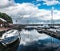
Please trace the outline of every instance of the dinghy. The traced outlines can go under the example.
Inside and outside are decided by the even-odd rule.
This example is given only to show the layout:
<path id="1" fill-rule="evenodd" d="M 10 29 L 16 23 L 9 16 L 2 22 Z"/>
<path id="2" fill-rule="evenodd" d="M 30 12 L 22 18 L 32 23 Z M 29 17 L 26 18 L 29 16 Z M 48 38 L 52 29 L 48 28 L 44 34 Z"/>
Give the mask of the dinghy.
<path id="1" fill-rule="evenodd" d="M 0 37 L 0 51 L 16 51 L 18 47 L 20 42 L 20 40 L 19 36 L 20 38 L 18 30 L 10 30 L 6 32 L 1 36 L 3 37 Z"/>

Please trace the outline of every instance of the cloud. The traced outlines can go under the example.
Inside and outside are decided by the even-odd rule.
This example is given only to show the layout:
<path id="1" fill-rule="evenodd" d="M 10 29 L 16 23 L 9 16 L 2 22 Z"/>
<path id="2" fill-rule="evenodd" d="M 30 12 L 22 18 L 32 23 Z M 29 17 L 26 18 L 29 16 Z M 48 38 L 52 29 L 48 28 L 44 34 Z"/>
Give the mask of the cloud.
<path id="1" fill-rule="evenodd" d="M 43 1 L 41 0 L 35 0 L 39 2 L 39 1 Z"/>
<path id="2" fill-rule="evenodd" d="M 60 2 L 58 0 L 54 0 L 48 1 L 50 0 L 43 0 L 46 2 L 43 4 L 49 5 L 53 5 L 60 4 Z"/>
<path id="3" fill-rule="evenodd" d="M 0 8 L 7 7 L 13 5 L 14 5 L 14 0 L 0 0 Z"/>
<path id="4" fill-rule="evenodd" d="M 38 7 L 42 5 L 40 4 L 35 5 Z"/>
<path id="5" fill-rule="evenodd" d="M 18 20 L 19 24 L 21 20 L 21 22 L 24 22 L 24 23 L 26 22 L 29 21 L 29 20 L 33 22 L 35 21 L 36 22 L 36 19 L 38 22 L 39 20 L 50 20 L 51 19 L 51 10 L 46 10 L 46 9 L 39 9 L 37 6 L 31 3 L 22 3 L 20 4 L 20 3 L 15 3 L 14 1 L 11 0 L 11 2 L 10 1 L 6 0 L 6 3 L 4 3 L 4 5 L 3 4 L 0 4 L 1 5 L 0 12 L 3 12 L 6 13 L 13 18 L 13 22 L 15 22 L 16 20 Z M 59 15 L 60 16 L 60 11 L 59 10 L 54 10 L 54 18 L 53 19 L 60 19 Z M 12 3 L 13 2 L 13 4 L 9 5 L 9 3 Z M 1 1 L 1 3 L 4 1 Z M 34 18 L 37 18 L 34 20 Z M 8 5 L 8 8 L 7 5 Z M 31 20 L 30 20 L 31 17 Z M 29 19 L 27 20 L 27 19 Z M 34 21 L 33 21 L 34 20 Z"/>
<path id="6" fill-rule="evenodd" d="M 55 10 L 53 13 L 53 19 L 60 19 L 60 11 L 59 10 Z"/>
<path id="7" fill-rule="evenodd" d="M 60 2 L 57 0 L 37 0 L 37 2 L 43 1 L 44 3 L 42 4 L 45 4 L 49 6 L 52 5 L 60 4 Z"/>
<path id="8" fill-rule="evenodd" d="M 28 17 L 38 17 L 43 18 L 41 17 L 45 15 L 50 11 L 48 11 L 44 9 L 40 9 L 33 4 L 29 3 L 23 3 L 21 4 L 17 4 L 13 6 L 8 7 L 7 9 L 7 7 L 2 9 L 0 9 L 1 12 L 4 12 L 12 16 L 13 17 L 25 17 L 23 18 Z M 14 14 L 13 15 L 13 13 L 14 13 Z"/>

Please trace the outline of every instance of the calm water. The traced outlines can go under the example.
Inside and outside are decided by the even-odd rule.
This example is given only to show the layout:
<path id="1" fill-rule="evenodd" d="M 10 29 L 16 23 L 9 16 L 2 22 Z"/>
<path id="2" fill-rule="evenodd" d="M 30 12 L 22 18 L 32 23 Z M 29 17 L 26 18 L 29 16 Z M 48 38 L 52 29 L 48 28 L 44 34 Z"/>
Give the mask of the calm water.
<path id="1" fill-rule="evenodd" d="M 21 42 L 19 46 L 17 51 L 60 51 L 60 40 L 59 40 L 55 38 L 51 37 L 48 35 L 42 33 L 42 34 L 39 33 L 35 30 L 30 31 L 22 30 L 21 35 Z"/>

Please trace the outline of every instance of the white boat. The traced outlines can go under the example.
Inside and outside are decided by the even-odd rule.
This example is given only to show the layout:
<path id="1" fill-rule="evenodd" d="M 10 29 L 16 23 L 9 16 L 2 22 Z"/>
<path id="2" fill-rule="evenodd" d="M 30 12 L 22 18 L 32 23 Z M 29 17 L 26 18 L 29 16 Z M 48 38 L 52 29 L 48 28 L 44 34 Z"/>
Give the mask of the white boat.
<path id="1" fill-rule="evenodd" d="M 6 32 L 5 32 L 0 39 L 0 51 L 16 51 L 18 47 L 20 42 L 19 38 L 19 34 L 18 30 L 10 30 Z"/>

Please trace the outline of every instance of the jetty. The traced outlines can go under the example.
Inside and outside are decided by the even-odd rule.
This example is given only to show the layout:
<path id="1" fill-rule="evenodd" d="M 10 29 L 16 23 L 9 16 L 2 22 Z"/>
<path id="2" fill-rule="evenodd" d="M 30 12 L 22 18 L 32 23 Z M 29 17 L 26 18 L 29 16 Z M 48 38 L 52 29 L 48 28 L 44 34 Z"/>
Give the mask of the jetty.
<path id="1" fill-rule="evenodd" d="M 40 33 L 44 33 L 52 37 L 56 38 L 60 40 L 60 33 L 56 31 L 52 31 L 48 29 L 40 29 L 42 28 L 38 29 L 39 28 L 35 29 Z"/>

